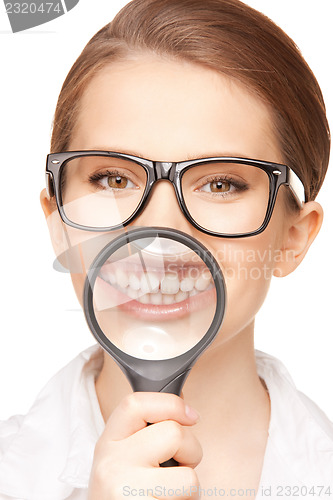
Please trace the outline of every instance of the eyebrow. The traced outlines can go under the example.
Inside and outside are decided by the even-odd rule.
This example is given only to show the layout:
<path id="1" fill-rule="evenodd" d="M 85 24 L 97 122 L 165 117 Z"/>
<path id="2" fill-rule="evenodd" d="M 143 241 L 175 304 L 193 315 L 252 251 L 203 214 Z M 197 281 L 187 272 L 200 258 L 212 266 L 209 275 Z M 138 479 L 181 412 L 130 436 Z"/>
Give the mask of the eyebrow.
<path id="1" fill-rule="evenodd" d="M 196 155 L 191 154 L 187 154 L 185 159 L 178 161 L 186 161 L 197 160 L 207 158 L 221 157 L 240 158 L 248 158 L 252 157 L 243 153 L 238 153 L 227 151 L 229 152 L 218 152 L 198 154 Z M 116 153 L 126 154 L 144 159 L 148 159 L 145 154 L 143 154 L 140 152 L 129 149 L 123 150 L 123 148 L 119 148 L 102 146 L 92 146 L 89 150 L 112 152 L 118 152 Z M 154 160 L 157 161 L 169 161 L 167 160 Z"/>

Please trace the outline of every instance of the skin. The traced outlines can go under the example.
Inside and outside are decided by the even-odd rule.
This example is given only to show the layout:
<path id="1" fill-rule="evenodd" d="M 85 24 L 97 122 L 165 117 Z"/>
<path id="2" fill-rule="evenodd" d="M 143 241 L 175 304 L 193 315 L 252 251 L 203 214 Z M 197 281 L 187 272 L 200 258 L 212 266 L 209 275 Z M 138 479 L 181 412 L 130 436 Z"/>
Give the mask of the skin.
<path id="1" fill-rule="evenodd" d="M 166 394 L 132 393 L 126 378 L 108 355 L 96 383 L 96 389 L 106 428 L 96 447 L 89 491 L 89 499 L 122 498 L 122 485 L 148 489 L 161 484 L 173 488 L 200 484 L 202 488 L 255 488 L 259 485 L 268 433 L 270 414 L 270 401 L 266 390 L 256 371 L 253 337 L 255 316 L 266 296 L 272 275 L 285 276 L 298 266 L 318 232 L 322 221 L 322 209 L 317 202 L 307 202 L 299 213 L 286 209 L 285 191 L 280 190 L 272 218 L 266 230 L 258 236 L 232 240 L 208 236 L 193 228 L 180 211 L 172 185 L 164 180 L 156 185 L 146 208 L 133 224 L 137 226 L 162 226 L 178 229 L 201 241 L 219 261 L 226 277 L 228 300 L 226 316 L 222 328 L 213 344 L 198 360 L 186 382 L 182 398 Z M 82 99 L 80 115 L 68 150 L 98 149 L 130 153 L 153 160 L 178 161 L 204 156 L 233 155 L 284 163 L 273 127 L 273 120 L 269 109 L 243 86 L 208 69 L 189 63 L 159 58 L 151 54 L 138 54 L 126 60 L 107 65 L 90 83 Z M 73 241 L 89 237 L 64 227 L 54 208 L 54 203 L 43 190 L 41 199 L 56 254 L 61 253 L 65 229 Z M 80 301 L 85 275 L 72 273 L 73 284 Z M 161 470 L 157 465 L 173 455 L 182 467 Z M 280 258 L 278 263 L 268 256 L 259 258 L 269 249 Z M 257 257 L 240 262 L 240 255 L 248 255 L 249 250 Z M 146 422 L 158 423 L 146 428 Z M 259 275 L 250 273 L 259 268 Z M 237 274 L 240 264 L 244 271 Z"/>

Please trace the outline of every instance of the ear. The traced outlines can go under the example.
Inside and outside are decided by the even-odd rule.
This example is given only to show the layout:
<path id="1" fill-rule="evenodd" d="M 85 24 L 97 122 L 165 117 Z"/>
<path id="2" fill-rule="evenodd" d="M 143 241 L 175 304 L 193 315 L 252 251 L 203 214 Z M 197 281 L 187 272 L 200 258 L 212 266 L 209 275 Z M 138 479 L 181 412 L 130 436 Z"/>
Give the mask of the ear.
<path id="1" fill-rule="evenodd" d="M 304 204 L 300 211 L 286 223 L 285 233 L 282 246 L 280 250 L 280 257 L 278 260 L 277 265 L 273 273 L 274 276 L 282 277 L 288 275 L 296 269 L 303 259 L 318 233 L 321 227 L 323 219 L 323 210 L 320 204 L 314 201 L 311 201 Z"/>
<path id="2" fill-rule="evenodd" d="M 41 204 L 47 223 L 52 243 L 56 256 L 58 257 L 63 254 L 68 247 L 64 227 L 56 206 L 55 197 L 50 198 L 47 193 L 45 188 L 43 189 L 40 195 L 40 200 Z"/>

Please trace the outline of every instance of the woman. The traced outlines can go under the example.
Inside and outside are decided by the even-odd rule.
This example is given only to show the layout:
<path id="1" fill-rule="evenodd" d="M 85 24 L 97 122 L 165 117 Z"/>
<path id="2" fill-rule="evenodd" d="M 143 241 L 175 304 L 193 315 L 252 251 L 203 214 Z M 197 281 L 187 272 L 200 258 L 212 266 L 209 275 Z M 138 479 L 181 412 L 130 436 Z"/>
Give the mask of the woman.
<path id="1" fill-rule="evenodd" d="M 119 223 L 128 222 L 128 226 L 163 226 L 183 231 L 203 243 L 218 260 L 226 278 L 228 302 L 224 323 L 215 342 L 195 364 L 184 388 L 183 399 L 167 394 L 132 393 L 127 381 L 113 361 L 95 348 L 78 358 L 57 376 L 28 416 L 4 434 L 1 493 L 13 498 L 81 498 L 100 499 L 139 496 L 185 497 L 209 495 L 249 497 L 329 494 L 333 465 L 332 425 L 310 400 L 296 390 L 283 366 L 275 359 L 253 350 L 254 317 L 264 301 L 272 275 L 284 276 L 296 269 L 319 231 L 322 219 L 322 207 L 314 201 L 325 175 L 329 154 L 329 132 L 320 88 L 292 41 L 265 17 L 236 0 L 208 0 L 203 7 L 200 0 L 136 0 L 127 5 L 111 23 L 94 36 L 72 68 L 61 90 L 54 121 L 50 160 L 61 168 L 61 152 L 103 152 L 106 163 L 117 154 L 117 165 L 104 163 L 92 172 L 91 161 L 86 168 L 67 167 L 65 182 L 56 185 L 48 167 L 48 190 L 40 195 L 56 254 L 60 258 L 69 248 L 95 237 L 84 226 L 113 229 Z M 70 206 L 101 192 L 124 191 L 123 197 L 142 193 L 146 183 L 139 162 L 181 162 L 193 159 L 189 181 L 183 176 L 181 203 L 168 179 L 155 183 L 141 213 L 132 216 L 140 200 L 117 220 L 91 222 L 87 213 L 77 218 Z M 72 281 L 81 304 L 85 273 L 72 268 Z M 287 182 L 280 186 L 274 206 L 267 195 L 274 179 L 286 173 Z M 37 460 L 26 460 L 32 442 L 41 444 Z M 159 464 L 173 456 L 182 466 L 160 469 Z M 31 467 L 30 483 L 17 480 L 24 467 Z M 221 199 L 231 205 L 228 218 L 220 216 Z M 272 209 L 270 220 L 263 226 L 264 215 Z M 245 200 L 245 209 L 239 212 L 240 200 Z M 201 159 L 209 168 L 202 173 Z M 185 203 L 191 216 L 183 215 Z"/>

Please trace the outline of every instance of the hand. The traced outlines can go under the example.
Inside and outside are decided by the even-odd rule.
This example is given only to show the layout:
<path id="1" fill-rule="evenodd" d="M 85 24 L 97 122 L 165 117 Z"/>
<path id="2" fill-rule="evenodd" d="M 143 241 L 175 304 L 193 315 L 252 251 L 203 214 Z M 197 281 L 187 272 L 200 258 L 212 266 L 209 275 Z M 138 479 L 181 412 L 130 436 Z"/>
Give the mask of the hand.
<path id="1" fill-rule="evenodd" d="M 202 457 L 202 448 L 189 428 L 197 422 L 197 416 L 191 408 L 187 407 L 180 397 L 170 394 L 137 392 L 126 397 L 112 413 L 101 436 L 96 445 L 88 493 L 88 500 L 124 500 L 135 495 L 141 498 L 157 498 L 167 500 L 187 498 L 194 500 L 199 497 L 197 493 L 199 485 L 197 476 L 194 469 Z M 172 457 L 178 462 L 180 466 L 163 468 L 158 466 Z M 154 424 L 147 427 L 147 422 Z"/>

